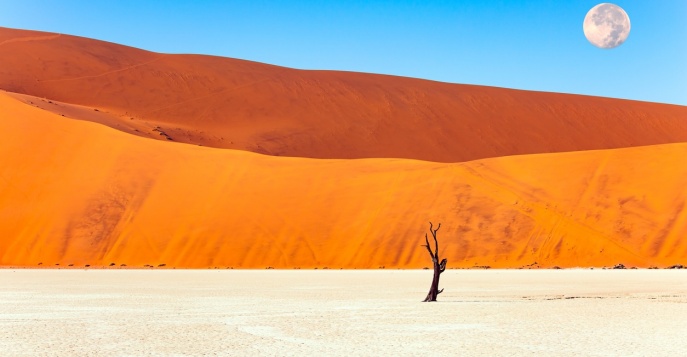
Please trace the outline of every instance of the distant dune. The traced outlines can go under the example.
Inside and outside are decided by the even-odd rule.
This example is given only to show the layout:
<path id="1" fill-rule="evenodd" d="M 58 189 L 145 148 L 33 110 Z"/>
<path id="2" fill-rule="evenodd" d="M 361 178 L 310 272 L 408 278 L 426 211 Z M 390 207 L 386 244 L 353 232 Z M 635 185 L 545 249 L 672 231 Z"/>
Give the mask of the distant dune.
<path id="1" fill-rule="evenodd" d="M 603 98 L 443 83 L 409 78 L 347 72 L 298 70 L 234 59 L 196 55 L 167 55 L 85 38 L 48 33 L 0 28 L 0 89 L 75 105 L 87 109 L 65 113 L 63 107 L 49 106 L 45 108 L 68 117 L 98 122 L 136 135 L 213 147 L 237 149 L 279 156 L 323 158 L 404 158 L 443 162 L 455 162 L 512 155 L 617 148 L 680 142 L 687 142 L 687 107 Z M 92 115 L 87 111 L 96 109 L 100 114 Z"/>
<path id="2" fill-rule="evenodd" d="M 23 102 L 41 102 L 41 98 L 15 98 L 0 92 L 0 266 L 119 265 L 135 266 L 164 264 L 168 267 L 318 268 L 416 268 L 429 265 L 427 254 L 420 245 L 430 220 L 443 223 L 439 234 L 441 254 L 449 258 L 449 267 L 598 266 L 622 263 L 631 266 L 667 265 L 687 262 L 687 190 L 687 143 L 608 150 L 517 156 L 449 164 L 400 159 L 325 160 L 277 157 L 145 139 L 93 123 L 73 120 Z M 589 99 L 613 104 L 613 100 Z"/>

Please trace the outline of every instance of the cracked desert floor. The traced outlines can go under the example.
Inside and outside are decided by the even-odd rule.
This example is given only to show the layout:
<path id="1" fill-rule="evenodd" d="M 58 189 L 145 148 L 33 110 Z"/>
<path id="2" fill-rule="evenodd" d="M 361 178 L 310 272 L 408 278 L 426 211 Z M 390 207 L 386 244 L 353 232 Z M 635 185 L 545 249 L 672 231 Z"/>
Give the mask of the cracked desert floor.
<path id="1" fill-rule="evenodd" d="M 687 274 L 679 270 L 446 270 L 440 285 L 446 289 L 437 303 L 421 303 L 431 280 L 431 271 L 411 270 L 107 270 L 2 269 L 0 276 L 0 356 L 91 356 L 170 355 L 289 356 L 341 355 L 412 356 L 425 355 L 468 356 L 674 356 L 683 354 L 687 347 Z"/>

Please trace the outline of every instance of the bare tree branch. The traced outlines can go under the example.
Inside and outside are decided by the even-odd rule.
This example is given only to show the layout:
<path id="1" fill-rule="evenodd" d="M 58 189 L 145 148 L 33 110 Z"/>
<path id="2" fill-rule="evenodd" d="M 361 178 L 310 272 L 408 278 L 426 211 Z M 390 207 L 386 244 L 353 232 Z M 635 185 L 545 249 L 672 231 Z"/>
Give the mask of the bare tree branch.
<path id="1" fill-rule="evenodd" d="M 436 235 L 437 231 L 440 229 L 441 225 L 441 223 L 440 222 L 436 229 L 432 231 L 432 233 L 435 243 L 435 255 L 437 258 L 438 260 L 438 241 Z M 431 228 L 430 229 L 431 231 Z"/>
<path id="2" fill-rule="evenodd" d="M 427 249 L 433 261 L 436 259 L 436 258 L 431 249 L 429 244 L 427 234 L 425 234 L 426 244 L 427 245 L 424 245 Z"/>

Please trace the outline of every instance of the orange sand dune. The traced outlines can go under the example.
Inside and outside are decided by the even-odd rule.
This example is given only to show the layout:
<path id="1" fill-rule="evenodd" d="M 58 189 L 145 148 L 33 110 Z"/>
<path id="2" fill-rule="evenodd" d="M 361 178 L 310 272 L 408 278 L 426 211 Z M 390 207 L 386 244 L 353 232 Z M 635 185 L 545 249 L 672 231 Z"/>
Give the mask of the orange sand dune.
<path id="1" fill-rule="evenodd" d="M 603 98 L 443 83 L 409 78 L 347 72 L 298 70 L 233 59 L 208 56 L 159 54 L 96 40 L 48 33 L 0 28 L 0 89 L 96 108 L 118 119 L 120 124 L 90 116 L 85 118 L 117 128 L 138 128 L 143 136 L 216 147 L 246 150 L 273 155 L 322 158 L 359 158 L 382 157 L 408 158 L 442 162 L 455 162 L 508 155 L 616 148 L 687 141 L 687 107 Z"/>
<path id="2" fill-rule="evenodd" d="M 442 254 L 448 258 L 450 267 L 490 266 L 494 267 L 549 266 L 599 266 L 619 263 L 641 266 L 687 263 L 687 191 L 687 143 L 609 150 L 507 157 L 456 164 L 445 164 L 399 159 L 324 160 L 265 156 L 241 151 L 223 150 L 140 138 L 93 123 L 69 119 L 29 105 L 0 92 L 0 266 L 108 265 L 112 263 L 133 266 L 165 264 L 169 267 L 327 267 L 334 268 L 421 267 L 429 265 L 427 253 L 420 245 L 429 220 L 443 223 L 439 234 Z"/>

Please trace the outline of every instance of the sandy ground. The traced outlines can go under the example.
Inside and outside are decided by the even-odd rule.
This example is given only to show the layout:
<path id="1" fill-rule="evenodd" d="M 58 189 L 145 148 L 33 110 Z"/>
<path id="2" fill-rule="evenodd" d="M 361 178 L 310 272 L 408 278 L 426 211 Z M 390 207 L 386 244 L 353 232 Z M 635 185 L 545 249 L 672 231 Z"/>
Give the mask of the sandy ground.
<path id="1" fill-rule="evenodd" d="M 605 271 L 599 270 L 498 270 L 480 271 L 450 270 L 443 274 L 441 285 L 446 288 L 438 303 L 421 303 L 431 280 L 431 271 L 376 270 L 372 271 L 298 270 L 294 271 L 184 270 L 0 270 L 0 355 L 12 356 L 68 355 L 73 356 L 182 355 L 294 355 L 378 355 L 389 356 L 446 355 L 615 356 L 681 356 L 687 348 L 687 271 L 647 270 Z"/>

